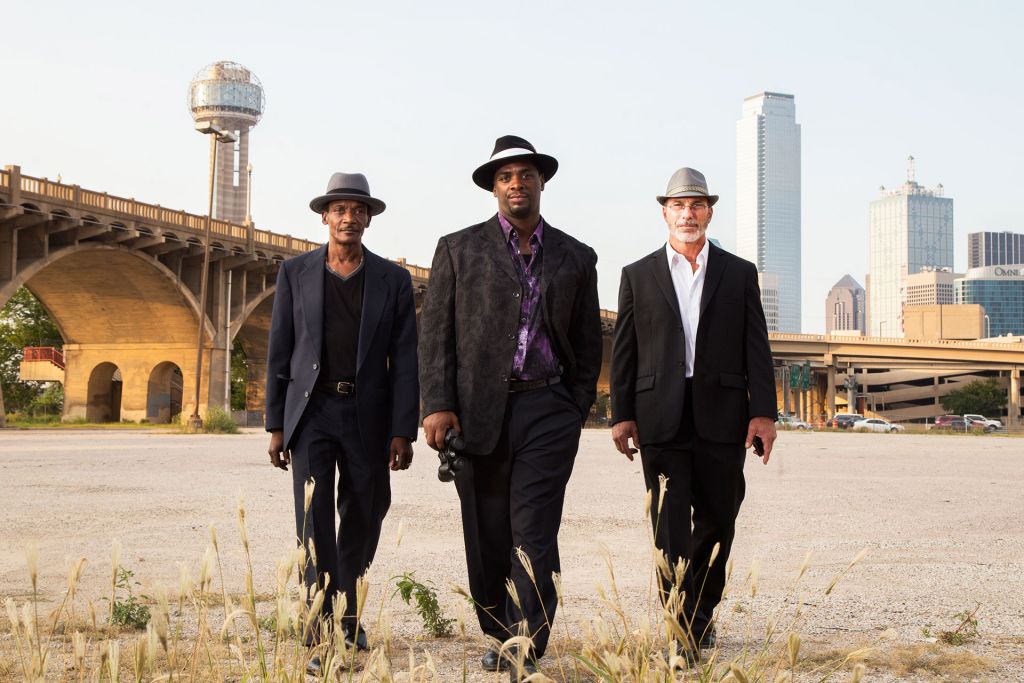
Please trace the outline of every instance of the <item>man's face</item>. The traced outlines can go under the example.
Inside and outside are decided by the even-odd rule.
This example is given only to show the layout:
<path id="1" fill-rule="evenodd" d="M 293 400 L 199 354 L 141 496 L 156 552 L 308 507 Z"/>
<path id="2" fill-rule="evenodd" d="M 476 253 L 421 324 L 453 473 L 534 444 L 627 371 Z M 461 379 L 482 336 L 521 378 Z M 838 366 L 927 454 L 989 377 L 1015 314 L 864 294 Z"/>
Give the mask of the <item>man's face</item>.
<path id="1" fill-rule="evenodd" d="M 322 215 L 323 223 L 329 226 L 329 232 L 330 240 L 336 244 L 343 246 L 359 245 L 364 231 L 370 224 L 370 216 L 368 206 L 359 200 L 345 200 L 332 201 Z"/>
<path id="2" fill-rule="evenodd" d="M 713 214 L 713 209 L 707 199 L 702 197 L 688 197 L 684 198 L 671 198 L 665 201 L 662 212 L 665 221 L 673 238 L 680 242 L 687 244 L 699 242 L 704 236 Z"/>
<path id="3" fill-rule="evenodd" d="M 517 161 L 505 165 L 498 169 L 495 175 L 493 193 L 498 200 L 499 210 L 503 215 L 514 218 L 528 218 L 532 213 L 539 212 L 540 195 L 544 187 L 544 180 L 534 165 L 524 161 Z"/>

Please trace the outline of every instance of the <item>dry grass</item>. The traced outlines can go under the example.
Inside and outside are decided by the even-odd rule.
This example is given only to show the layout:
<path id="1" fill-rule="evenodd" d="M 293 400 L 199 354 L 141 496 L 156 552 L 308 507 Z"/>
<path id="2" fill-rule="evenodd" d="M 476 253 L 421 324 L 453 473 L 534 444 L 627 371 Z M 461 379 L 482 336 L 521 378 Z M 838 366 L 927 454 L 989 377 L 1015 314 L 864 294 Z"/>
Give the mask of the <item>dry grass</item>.
<path id="1" fill-rule="evenodd" d="M 338 623 L 319 624 L 328 635 L 314 651 L 305 649 L 302 636 L 313 626 L 325 595 L 320 590 L 309 595 L 299 580 L 307 553 L 298 548 L 279 561 L 274 586 L 255 587 L 243 506 L 238 502 L 238 532 L 245 555 L 245 593 L 226 593 L 217 534 L 212 528 L 209 546 L 196 576 L 184 569 L 176 591 L 158 585 L 149 590 L 152 618 L 144 630 L 130 631 L 110 626 L 105 596 L 76 596 L 82 563 L 69 565 L 67 587 L 54 603 L 46 603 L 37 585 L 38 570 L 34 550 L 27 551 L 30 591 L 5 600 L 0 653 L 0 680 L 97 682 L 111 680 L 247 681 L 252 680 L 301 681 L 310 656 L 320 655 L 327 680 L 389 682 L 451 681 L 451 674 L 440 674 L 437 659 L 461 661 L 462 679 L 476 671 L 477 641 L 466 635 L 466 612 L 457 613 L 455 639 L 416 638 L 412 641 L 393 636 L 389 605 L 366 605 L 367 582 L 358 584 L 357 611 L 375 635 L 371 652 L 360 654 L 345 646 Z M 605 553 L 607 580 L 596 588 L 598 608 L 584 623 L 582 636 L 570 635 L 564 616 L 556 626 L 543 666 L 545 672 L 530 681 L 653 683 L 665 681 L 742 681 L 768 683 L 859 679 L 861 662 L 899 676 L 968 676 L 989 670 L 988 660 L 940 645 L 896 647 L 880 641 L 844 650 L 805 651 L 799 635 L 807 604 L 796 598 L 767 617 L 767 627 L 754 622 L 759 588 L 759 573 L 756 562 L 744 579 L 734 578 L 728 564 L 729 592 L 738 593 L 746 608 L 732 620 L 731 649 L 709 651 L 698 666 L 689 666 L 681 655 L 665 659 L 666 646 L 690 641 L 690 635 L 678 625 L 683 596 L 675 589 L 664 604 L 658 603 L 654 587 L 658 573 L 680 584 L 682 567 L 672 567 L 652 547 L 647 615 L 631 615 L 620 595 L 609 553 Z M 811 591 L 801 583 L 812 561 L 809 553 L 789 589 L 792 595 L 812 597 L 818 606 L 827 602 L 835 586 L 864 556 L 860 552 L 823 590 Z M 120 549 L 115 542 L 111 559 L 111 575 L 120 565 Z M 523 633 L 502 646 L 528 646 L 528 634 Z M 529 558 L 521 554 L 520 561 L 532 577 Z M 344 613 L 344 597 L 335 606 L 335 615 Z M 560 605 L 562 598 L 560 580 L 556 577 Z"/>

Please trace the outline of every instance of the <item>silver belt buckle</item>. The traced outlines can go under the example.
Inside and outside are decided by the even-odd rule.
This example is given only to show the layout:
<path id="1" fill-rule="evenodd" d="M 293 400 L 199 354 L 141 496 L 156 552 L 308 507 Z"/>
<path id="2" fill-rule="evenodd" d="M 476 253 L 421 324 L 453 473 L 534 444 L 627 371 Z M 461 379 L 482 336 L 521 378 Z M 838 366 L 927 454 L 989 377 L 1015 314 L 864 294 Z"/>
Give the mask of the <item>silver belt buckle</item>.
<path id="1" fill-rule="evenodd" d="M 336 393 L 344 395 L 353 393 L 354 389 L 354 383 L 347 381 L 339 381 L 336 385 Z"/>

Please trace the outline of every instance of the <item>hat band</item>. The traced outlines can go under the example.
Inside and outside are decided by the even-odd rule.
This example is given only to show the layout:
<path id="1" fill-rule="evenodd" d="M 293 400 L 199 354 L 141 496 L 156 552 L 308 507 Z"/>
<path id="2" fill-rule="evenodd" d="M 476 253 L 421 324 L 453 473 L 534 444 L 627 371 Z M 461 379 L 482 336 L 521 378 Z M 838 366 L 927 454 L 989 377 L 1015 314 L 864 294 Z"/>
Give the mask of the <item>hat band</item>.
<path id="1" fill-rule="evenodd" d="M 351 188 L 333 188 L 326 193 L 327 195 L 340 194 L 356 194 L 362 196 L 370 197 L 369 193 L 359 189 Z"/>
<path id="2" fill-rule="evenodd" d="M 706 195 L 709 194 L 706 186 L 698 185 L 683 185 L 671 189 L 667 192 L 667 196 L 671 196 L 677 193 L 689 191 L 690 192 L 700 192 Z"/>
<path id="3" fill-rule="evenodd" d="M 529 155 L 536 155 L 536 151 L 524 148 L 509 148 L 495 153 L 491 156 L 490 161 L 516 156 Z"/>

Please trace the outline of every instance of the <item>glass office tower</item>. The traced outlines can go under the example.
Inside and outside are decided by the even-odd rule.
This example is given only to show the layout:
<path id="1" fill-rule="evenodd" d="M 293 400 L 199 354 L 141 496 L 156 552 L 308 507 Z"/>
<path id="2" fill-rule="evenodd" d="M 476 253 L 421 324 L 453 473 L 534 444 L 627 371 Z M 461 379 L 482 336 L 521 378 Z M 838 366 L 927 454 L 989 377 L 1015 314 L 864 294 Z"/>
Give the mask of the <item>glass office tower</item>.
<path id="1" fill-rule="evenodd" d="M 907 181 L 894 191 L 881 188 L 881 197 L 870 203 L 869 220 L 868 336 L 903 337 L 903 308 L 907 301 L 907 276 L 925 269 L 953 268 L 953 199 L 944 197 L 941 184 L 934 189 L 926 189 L 914 180 L 913 157 L 909 161 Z"/>
<path id="2" fill-rule="evenodd" d="M 795 121 L 795 103 L 793 95 L 770 92 L 762 92 L 744 99 L 741 117 L 737 123 L 737 196 L 736 200 L 737 254 L 755 264 L 759 272 L 770 274 L 777 278 L 778 312 L 777 330 L 769 327 L 770 331 L 799 333 L 801 325 L 801 127 Z"/>

